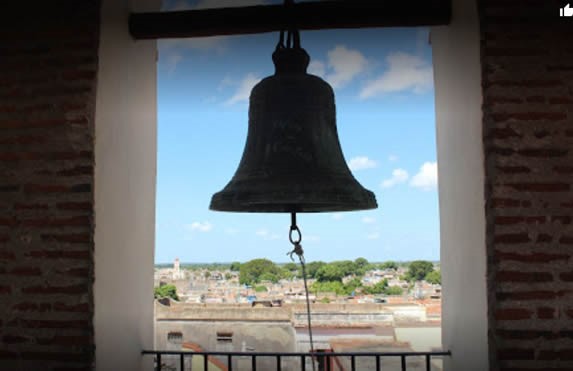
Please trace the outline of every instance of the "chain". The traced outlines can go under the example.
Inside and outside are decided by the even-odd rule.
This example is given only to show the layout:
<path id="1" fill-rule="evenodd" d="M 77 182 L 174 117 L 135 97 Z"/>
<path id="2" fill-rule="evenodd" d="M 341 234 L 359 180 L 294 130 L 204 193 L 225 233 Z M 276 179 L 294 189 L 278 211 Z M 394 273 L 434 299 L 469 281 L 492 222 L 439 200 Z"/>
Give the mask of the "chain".
<path id="1" fill-rule="evenodd" d="M 289 240 L 294 246 L 293 250 L 287 253 L 293 262 L 294 260 L 293 256 L 295 253 L 298 257 L 301 265 L 306 299 L 306 304 L 308 325 L 308 329 L 310 344 L 310 353 L 314 352 L 314 346 L 312 333 L 311 318 L 311 314 L 309 294 L 308 286 L 307 282 L 306 269 L 305 263 L 304 252 L 300 243 L 302 239 L 302 235 L 299 228 L 296 224 L 296 213 L 292 212 L 291 215 L 291 225 L 289 233 Z M 312 367 L 313 371 L 315 371 L 315 363 L 313 358 L 311 358 L 312 362 Z M 292 237 L 295 231 L 298 235 L 296 239 Z"/>

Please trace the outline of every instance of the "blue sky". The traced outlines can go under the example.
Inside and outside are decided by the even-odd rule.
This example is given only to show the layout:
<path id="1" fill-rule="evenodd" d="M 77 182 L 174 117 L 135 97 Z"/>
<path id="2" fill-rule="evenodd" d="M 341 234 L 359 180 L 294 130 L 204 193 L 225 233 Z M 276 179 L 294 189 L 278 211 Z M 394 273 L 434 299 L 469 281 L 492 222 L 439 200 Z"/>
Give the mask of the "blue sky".
<path id="1" fill-rule="evenodd" d="M 337 213 L 301 214 L 297 221 L 302 231 L 306 259 L 328 261 L 364 257 L 371 261 L 427 259 L 439 260 L 439 230 L 435 136 L 434 100 L 430 46 L 428 42 L 428 29 L 382 29 L 301 31 L 301 43 L 311 57 L 310 73 L 320 76 L 334 87 L 336 98 L 338 133 L 344 155 L 354 175 L 362 185 L 376 194 L 379 208 L 371 211 Z M 248 95 L 254 83 L 274 72 L 271 56 L 278 39 L 278 33 L 159 41 L 158 70 L 158 167 L 156 234 L 156 263 L 169 262 L 178 257 L 185 262 L 226 262 L 265 258 L 278 262 L 288 262 L 290 216 L 286 214 L 258 214 L 214 212 L 208 209 L 212 194 L 222 189 L 234 174 L 242 154 L 247 134 Z M 165 1 L 164 10 L 230 5 L 228 0 L 213 1 Z M 234 5 L 257 4 L 265 1 L 234 1 Z"/>

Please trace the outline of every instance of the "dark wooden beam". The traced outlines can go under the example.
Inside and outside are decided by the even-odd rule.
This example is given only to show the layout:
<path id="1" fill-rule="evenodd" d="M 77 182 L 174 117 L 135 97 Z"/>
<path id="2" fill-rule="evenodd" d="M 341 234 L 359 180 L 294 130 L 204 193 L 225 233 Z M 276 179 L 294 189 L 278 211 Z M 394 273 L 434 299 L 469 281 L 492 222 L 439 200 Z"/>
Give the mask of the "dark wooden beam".
<path id="1" fill-rule="evenodd" d="M 286 9 L 283 5 L 268 5 L 237 8 L 227 8 L 147 13 L 131 13 L 129 21 L 129 29 L 132 36 L 136 39 L 184 38 L 239 34 L 250 34 L 277 31 L 292 23 L 300 30 L 390 27 L 403 27 L 445 25 L 450 24 L 451 14 L 451 0 L 331 0 L 300 3 L 296 3 Z"/>

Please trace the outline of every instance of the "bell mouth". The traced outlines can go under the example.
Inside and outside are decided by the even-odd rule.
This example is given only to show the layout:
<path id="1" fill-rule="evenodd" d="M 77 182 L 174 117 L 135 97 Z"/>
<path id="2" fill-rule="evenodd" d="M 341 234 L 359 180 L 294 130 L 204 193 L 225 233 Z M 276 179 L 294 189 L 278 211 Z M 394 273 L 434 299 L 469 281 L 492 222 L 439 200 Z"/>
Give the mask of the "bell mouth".
<path id="1" fill-rule="evenodd" d="M 312 179 L 308 177 L 305 181 L 289 182 L 288 177 L 276 180 L 251 178 L 240 180 L 235 178 L 221 191 L 213 195 L 209 209 L 217 211 L 246 212 L 277 213 L 293 212 L 304 213 L 331 212 L 353 211 L 374 209 L 378 207 L 374 193 L 364 188 L 352 177 L 329 177 L 317 176 Z"/>

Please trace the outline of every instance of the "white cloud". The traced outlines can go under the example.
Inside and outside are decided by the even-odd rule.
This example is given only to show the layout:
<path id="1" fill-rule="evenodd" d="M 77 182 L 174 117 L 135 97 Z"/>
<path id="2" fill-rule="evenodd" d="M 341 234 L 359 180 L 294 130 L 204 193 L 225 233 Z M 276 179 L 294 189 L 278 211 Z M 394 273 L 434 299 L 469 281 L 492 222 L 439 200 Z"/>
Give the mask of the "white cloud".
<path id="1" fill-rule="evenodd" d="M 388 161 L 393 162 L 394 162 L 398 161 L 399 157 L 396 155 L 389 155 L 388 160 Z"/>
<path id="2" fill-rule="evenodd" d="M 325 70 L 326 68 L 324 63 L 318 60 L 311 60 L 311 61 L 307 69 L 309 74 L 315 75 L 320 77 L 323 78 L 325 74 Z"/>
<path id="3" fill-rule="evenodd" d="M 191 231 L 208 232 L 212 230 L 213 226 L 211 223 L 207 222 L 193 222 L 193 223 L 187 226 Z"/>
<path id="4" fill-rule="evenodd" d="M 337 213 L 333 213 L 332 215 L 332 219 L 336 220 L 340 220 L 343 219 L 344 215 L 344 214 L 339 212 Z"/>
<path id="5" fill-rule="evenodd" d="M 378 232 L 374 232 L 367 234 L 366 238 L 370 240 L 379 239 L 380 237 L 380 233 Z"/>
<path id="6" fill-rule="evenodd" d="M 168 54 L 166 58 L 166 63 L 169 76 L 170 75 L 174 73 L 178 64 L 183 58 L 182 54 L 176 53 L 172 53 L 174 54 Z"/>
<path id="7" fill-rule="evenodd" d="M 366 224 L 372 224 L 376 222 L 376 219 L 375 218 L 366 216 L 362 218 L 362 222 Z"/>
<path id="8" fill-rule="evenodd" d="M 438 183 L 437 162 L 425 162 L 421 167 L 418 173 L 412 177 L 410 184 L 411 186 L 425 190 L 431 190 L 436 188 Z"/>
<path id="9" fill-rule="evenodd" d="M 392 173 L 392 177 L 383 181 L 380 185 L 384 188 L 389 188 L 401 183 L 403 183 L 407 181 L 409 177 L 408 173 L 406 170 L 398 168 L 399 169 L 394 169 Z"/>
<path id="10" fill-rule="evenodd" d="M 433 75 L 431 65 L 420 57 L 402 52 L 388 54 L 387 61 L 389 68 L 381 77 L 367 83 L 363 88 L 360 94 L 360 98 L 365 99 L 381 94 L 404 91 L 412 91 L 415 93 L 421 93 L 431 88 L 433 84 Z"/>
<path id="11" fill-rule="evenodd" d="M 351 159 L 348 163 L 348 165 L 351 171 L 355 171 L 360 170 L 374 168 L 377 166 L 377 163 L 373 160 L 365 156 L 359 156 Z"/>
<path id="12" fill-rule="evenodd" d="M 328 66 L 334 71 L 326 75 L 325 78 L 334 88 L 340 87 L 350 82 L 355 77 L 366 69 L 368 62 L 366 58 L 358 51 L 349 49 L 346 46 L 340 45 L 328 52 Z"/>
<path id="13" fill-rule="evenodd" d="M 318 236 L 312 235 L 308 235 L 304 237 L 304 241 L 303 242 L 305 241 L 310 242 L 308 241 L 316 242 L 320 241 L 320 237 Z"/>
<path id="14" fill-rule="evenodd" d="M 247 102 L 249 98 L 252 89 L 260 80 L 260 78 L 251 73 L 248 73 L 239 84 L 239 86 L 234 95 L 228 100 L 227 100 L 226 104 L 230 105 L 235 104 L 241 102 Z"/>

